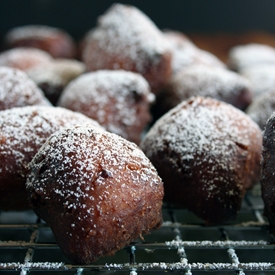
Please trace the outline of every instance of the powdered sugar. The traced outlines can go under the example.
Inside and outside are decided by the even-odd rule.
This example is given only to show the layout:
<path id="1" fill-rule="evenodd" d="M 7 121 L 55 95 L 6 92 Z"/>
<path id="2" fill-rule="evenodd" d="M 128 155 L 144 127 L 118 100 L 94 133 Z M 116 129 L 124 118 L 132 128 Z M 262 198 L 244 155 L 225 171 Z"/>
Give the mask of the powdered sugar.
<path id="1" fill-rule="evenodd" d="M 226 247 L 224 248 L 239 247 L 257 246 L 261 246 L 268 245 L 269 243 L 263 240 L 253 241 L 247 241 L 243 240 L 239 241 L 233 241 L 229 240 L 223 241 L 211 241 L 207 240 L 201 241 L 190 241 L 174 240 L 172 241 L 166 241 L 165 243 L 167 246 L 175 248 L 183 246 L 186 248 L 187 247 Z M 231 252 L 233 251 L 228 251 Z"/>
<path id="2" fill-rule="evenodd" d="M 225 64 L 224 64 L 215 56 L 210 53 L 200 49 L 195 46 L 186 36 L 179 32 L 173 31 L 164 31 L 164 35 L 167 40 L 171 46 L 172 56 L 172 69 L 173 75 L 183 70 L 192 65 L 197 64 L 205 65 L 207 66 L 225 68 Z"/>
<path id="3" fill-rule="evenodd" d="M 250 44 L 234 46 L 229 52 L 228 62 L 228 66 L 232 69 L 238 71 L 250 66 L 254 65 L 275 63 L 275 49 L 272 47 L 268 45 L 253 43 Z"/>
<path id="4" fill-rule="evenodd" d="M 45 97 L 43 93 L 35 84 L 24 72 L 17 69 L 5 67 L 1 67 L 0 70 L 0 110 L 8 109 L 14 107 L 19 107 L 29 105 L 51 105 Z"/>
<path id="5" fill-rule="evenodd" d="M 196 65 L 192 66 L 187 68 L 183 71 L 177 74 L 171 79 L 170 83 L 171 89 L 170 93 L 172 94 L 171 96 L 167 95 L 167 102 L 171 101 L 171 105 L 175 106 L 183 100 L 185 100 L 192 96 L 196 96 L 211 97 L 225 102 L 239 104 L 246 104 L 246 107 L 251 101 L 242 103 L 236 99 L 243 97 L 245 98 L 245 94 L 249 94 L 252 89 L 249 82 L 243 77 L 238 74 L 222 68 L 213 67 L 209 68 L 208 66 Z"/>
<path id="6" fill-rule="evenodd" d="M 129 136 L 125 128 L 129 126 L 144 127 L 149 120 L 149 106 L 154 99 L 154 95 L 150 91 L 148 83 L 141 75 L 134 73 L 120 70 L 116 71 L 108 71 L 103 70 L 98 72 L 87 73 L 74 80 L 66 87 L 61 96 L 58 105 L 62 106 L 69 109 L 80 112 L 94 119 L 104 126 L 111 132 L 121 135 L 127 139 Z M 141 120 L 141 118 L 138 114 L 138 109 L 134 104 L 145 106 L 143 111 L 148 113 L 145 121 Z M 135 103 L 135 97 L 137 100 Z"/>
<path id="7" fill-rule="evenodd" d="M 122 60 L 128 59 L 132 61 L 127 65 L 130 67 L 122 67 L 127 70 L 132 70 L 132 66 L 136 66 L 137 72 L 144 73 L 145 68 L 146 59 L 155 60 L 156 64 L 159 62 L 159 57 L 168 50 L 168 43 L 162 38 L 161 33 L 150 19 L 136 8 L 119 4 L 114 4 L 105 14 L 99 17 L 97 27 L 89 35 L 90 39 L 92 38 L 98 41 L 100 49 L 114 56 L 120 55 Z M 84 60 L 89 60 L 93 67 L 100 69 L 104 69 L 104 56 L 100 56 L 100 60 L 93 52 L 92 48 L 87 47 L 84 51 Z M 121 64 L 117 64 L 118 68 L 115 63 L 113 69 L 119 69 Z"/>
<path id="8" fill-rule="evenodd" d="M 220 188 L 214 183 L 221 182 L 228 197 L 237 196 L 236 189 L 242 190 L 242 185 L 248 186 L 251 182 L 249 180 L 256 171 L 249 171 L 250 175 L 245 175 L 236 155 L 240 154 L 243 158 L 251 159 L 250 150 L 255 146 L 258 158 L 260 158 L 261 148 L 261 131 L 257 126 L 250 118 L 240 111 L 230 105 L 208 98 L 194 97 L 180 104 L 158 120 L 155 124 L 149 131 L 142 142 L 141 147 L 154 164 L 158 163 L 159 156 L 168 162 L 170 166 L 167 171 L 174 171 L 177 173 L 187 175 L 188 179 L 196 176 L 200 183 L 198 188 L 204 192 L 204 196 L 207 196 L 206 200 L 218 196 L 217 200 L 221 199 Z M 165 171 L 160 170 L 160 176 L 165 175 Z M 230 205 L 234 200 L 228 199 Z M 223 202 L 225 206 L 227 202 Z M 256 177 L 260 176 L 255 174 Z"/>
<path id="9" fill-rule="evenodd" d="M 41 25 L 25 25 L 27 26 L 22 26 L 16 27 L 10 30 L 7 35 L 6 38 L 6 43 L 14 43 L 12 42 L 22 39 L 36 38 L 34 39 L 49 38 L 54 36 L 58 36 L 63 32 L 58 29 L 53 27 Z"/>
<path id="10" fill-rule="evenodd" d="M 154 150 L 161 147 L 164 139 L 168 143 L 172 151 L 178 152 L 181 156 L 182 160 L 194 159 L 194 155 L 200 155 L 206 152 L 210 153 L 209 158 L 202 160 L 212 162 L 218 155 L 224 154 L 220 164 L 226 166 L 228 161 L 234 156 L 235 151 L 234 147 L 229 144 L 241 144 L 245 147 L 249 146 L 250 142 L 250 133 L 251 129 L 246 128 L 250 122 L 246 119 L 240 120 L 232 120 L 232 111 L 237 113 L 242 116 L 241 112 L 232 109 L 230 106 L 217 104 L 216 106 L 208 108 L 200 107 L 200 103 L 204 101 L 200 97 L 182 103 L 161 118 L 150 130 L 146 136 L 143 144 L 146 148 L 146 153 L 150 156 L 154 154 Z M 216 108 L 223 108 L 222 114 L 218 113 Z M 240 129 L 244 129 L 242 134 L 240 134 Z M 148 142 L 152 145 L 148 147 Z M 152 141 L 155 145 L 151 144 Z"/>
<path id="11" fill-rule="evenodd" d="M 97 26 L 87 34 L 82 59 L 85 63 L 88 71 L 92 71 L 104 69 L 110 69 L 115 70 L 122 69 L 137 72 L 144 76 L 148 80 L 153 92 L 158 91 L 167 81 L 171 73 L 171 55 L 170 46 L 164 38 L 162 33 L 148 17 L 135 7 L 121 4 L 113 4 L 106 13 L 99 17 Z"/>
<path id="12" fill-rule="evenodd" d="M 20 48 L 15 48 L 5 51 L 0 54 L 0 66 L 6 66 L 10 67 L 17 68 L 24 71 L 37 65 L 42 63 L 44 64 L 49 62 L 53 59 L 52 58 L 48 53 L 38 49 L 32 48 L 25 48 L 25 47 Z"/>
<path id="13" fill-rule="evenodd" d="M 60 171 L 67 171 L 69 175 L 75 175 L 78 181 L 63 182 L 62 178 L 56 183 L 61 186 L 72 185 L 78 186 L 73 192 L 67 188 L 56 189 L 53 191 L 66 199 L 66 194 L 78 198 L 90 196 L 82 190 L 82 184 L 85 184 L 85 189 L 93 187 L 86 186 L 86 179 L 92 179 L 96 180 L 97 184 L 105 184 L 104 178 L 112 177 L 118 174 L 116 169 L 129 169 L 137 172 L 132 174 L 138 178 L 140 183 L 146 182 L 150 177 L 154 177 L 158 178 L 155 170 L 143 153 L 136 145 L 125 140 L 114 134 L 87 127 L 78 127 L 61 130 L 52 135 L 50 139 L 45 143 L 34 160 L 30 163 L 30 167 L 43 165 L 44 161 L 40 163 L 36 163 L 42 156 L 52 163 L 54 166 L 49 165 L 49 172 L 56 174 Z M 46 187 L 48 176 L 39 177 L 39 188 Z M 96 175 L 97 168 L 99 160 L 106 174 Z M 38 184 L 36 181 L 32 182 L 31 179 L 36 180 L 34 173 L 26 185 Z M 159 179 L 156 181 L 152 181 L 156 184 L 161 184 Z M 119 181 L 124 181 L 123 178 L 115 178 Z M 60 164 L 55 167 L 56 160 Z"/>
<path id="14" fill-rule="evenodd" d="M 126 264 L 105 264 L 105 268 L 108 270 L 114 270 L 112 269 L 121 270 L 129 270 L 129 268 L 134 268 L 138 271 L 162 270 L 169 271 L 174 271 L 178 270 L 183 271 L 187 271 L 186 275 L 187 274 L 193 274 L 189 271 L 207 271 L 211 272 L 216 271 L 230 271 L 249 270 L 253 270 L 253 271 L 257 270 L 259 271 L 263 270 L 274 271 L 274 264 L 269 262 L 261 262 L 239 263 L 208 263 L 196 262 L 192 263 L 178 262 L 173 263 L 155 262 L 151 263 L 141 263 L 130 266 Z"/>
<path id="15" fill-rule="evenodd" d="M 129 169 L 136 172 L 132 172 L 132 180 L 141 184 L 145 184 L 150 179 L 152 184 L 160 184 L 161 182 L 157 175 L 155 170 L 143 153 L 136 145 L 125 140 L 116 135 L 102 131 L 95 130 L 95 128 L 83 127 L 78 127 L 61 130 L 52 135 L 50 139 L 45 143 L 35 158 L 30 164 L 30 168 L 32 173 L 27 183 L 28 189 L 32 185 L 43 193 L 46 192 L 48 178 L 61 173 L 56 182 L 57 185 L 54 191 L 58 196 L 63 197 L 65 206 L 76 208 L 80 207 L 84 209 L 83 202 L 83 198 L 89 200 L 93 200 L 91 193 L 94 190 L 92 185 L 86 185 L 90 180 L 94 181 L 97 185 L 106 185 L 106 178 L 113 178 L 122 185 L 125 180 L 122 173 L 118 172 L 122 169 Z M 47 159 L 48 171 L 40 175 L 36 174 L 44 164 Z M 103 169 L 101 173 L 97 174 L 99 165 Z M 107 186 L 106 191 L 104 196 L 109 196 Z M 126 191 L 128 187 L 124 183 L 123 187 Z M 75 189 L 67 188 L 70 186 L 75 186 Z M 73 201 L 68 198 L 74 197 Z M 38 160 L 46 158 L 41 162 Z M 86 209 L 85 212 L 92 210 Z M 70 177 L 70 180 L 65 180 Z"/>
<path id="16" fill-rule="evenodd" d="M 81 114 L 77 113 L 61 108 L 53 107 L 31 106 L 26 106 L 28 107 L 15 108 L 3 111 L 0 112 L 0 127 L 1 131 L 0 138 L 0 150 L 1 166 L 3 171 L 11 173 L 20 173 L 24 177 L 26 172 L 25 169 L 27 164 L 49 136 L 51 134 L 62 127 L 71 125 L 75 125 L 83 123 L 86 124 L 90 124 L 95 127 L 100 127 L 98 123 Z"/>
<path id="17" fill-rule="evenodd" d="M 240 71 L 240 74 L 248 79 L 251 83 L 252 90 L 254 98 L 264 93 L 274 90 L 275 84 L 275 62 L 271 64 L 258 64 L 250 66 L 247 67 Z"/>
<path id="18" fill-rule="evenodd" d="M 157 226 L 161 221 L 161 210 L 163 194 L 163 185 L 155 169 L 143 152 L 134 144 L 116 135 L 90 127 L 75 127 L 61 130 L 53 134 L 41 148 L 29 165 L 29 174 L 26 186 L 30 193 L 30 200 L 36 213 L 47 222 L 52 229 L 57 241 L 64 253 L 76 261 L 82 263 L 89 263 L 100 257 L 115 251 L 129 243 L 133 239 Z M 61 224 L 56 224 L 55 219 L 62 220 Z M 136 224 L 129 224 L 130 220 Z"/>

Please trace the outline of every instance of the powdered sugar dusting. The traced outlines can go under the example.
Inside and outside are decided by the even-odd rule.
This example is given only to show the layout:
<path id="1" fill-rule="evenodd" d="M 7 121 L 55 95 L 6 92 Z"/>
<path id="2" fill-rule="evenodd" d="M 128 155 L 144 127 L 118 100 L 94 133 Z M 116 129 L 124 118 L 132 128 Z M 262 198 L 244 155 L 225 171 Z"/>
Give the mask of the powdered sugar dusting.
<path id="1" fill-rule="evenodd" d="M 180 101 L 185 100 L 192 96 L 196 96 L 211 97 L 222 101 L 229 102 L 235 102 L 234 98 L 238 98 L 245 90 L 250 90 L 252 89 L 248 80 L 238 74 L 222 68 L 212 67 L 210 68 L 206 66 L 198 65 L 194 65 L 187 68 L 183 71 L 177 74 L 171 81 L 171 85 L 173 92 L 173 96 L 177 101 L 172 104 L 176 106 Z M 167 101 L 172 100 L 167 95 Z"/>
<path id="2" fill-rule="evenodd" d="M 50 135 L 61 128 L 71 125 L 86 124 L 96 127 L 100 127 L 98 123 L 81 114 L 70 111 L 62 108 L 54 107 L 32 106 L 25 107 L 20 107 L 6 110 L 0 112 L 0 153 L 2 172 L 11 173 L 18 173 L 25 177 L 25 170 L 28 163 L 34 155 Z"/>
<path id="3" fill-rule="evenodd" d="M 230 105 L 210 99 L 199 97 L 195 97 L 183 102 L 169 112 L 157 121 L 147 134 L 141 144 L 147 156 L 151 159 L 160 152 L 166 150 L 163 154 L 167 155 L 170 152 L 179 157 L 174 160 L 175 169 L 180 171 L 184 167 L 185 173 L 192 177 L 193 173 L 201 174 L 200 178 L 202 190 L 208 190 L 209 196 L 215 196 L 214 194 L 220 190 L 212 183 L 221 180 L 226 187 L 230 181 L 226 174 L 221 173 L 220 170 L 227 171 L 229 175 L 236 175 L 235 168 L 239 169 L 239 164 L 235 161 L 237 152 L 241 148 L 250 148 L 251 143 L 255 142 L 261 145 L 261 132 L 255 123 L 247 116 Z M 235 190 L 228 188 L 227 191 L 229 196 L 234 194 Z M 207 168 L 203 172 L 199 169 L 203 164 Z M 247 155 L 247 150 L 242 150 L 244 156 Z M 236 184 L 240 184 L 240 178 Z M 172 156 L 170 161 L 174 162 Z"/>
<path id="4" fill-rule="evenodd" d="M 118 62 L 113 64 L 111 69 L 118 69 L 122 68 L 130 71 L 134 69 L 141 74 L 146 72 L 146 66 L 149 60 L 157 65 L 160 61 L 163 54 L 169 50 L 169 46 L 167 42 L 163 37 L 161 32 L 149 18 L 135 7 L 118 4 L 113 4 L 107 12 L 99 18 L 97 27 L 90 32 L 87 40 L 93 40 L 97 41 L 99 49 L 108 55 L 107 60 L 104 55 L 97 54 L 93 47 L 89 48 L 89 43 L 84 50 L 83 59 L 87 64 L 88 68 L 105 69 L 108 62 L 108 58 L 118 56 L 124 62 L 123 66 Z"/>
<path id="5" fill-rule="evenodd" d="M 28 69 L 38 65 L 42 63 L 44 64 L 50 62 L 52 59 L 51 55 L 39 49 L 31 48 L 27 48 L 21 47 L 19 48 L 15 48 L 5 51 L 0 54 L 0 66 L 6 66 L 10 67 L 17 68 L 24 71 Z"/>
<path id="6" fill-rule="evenodd" d="M 240 71 L 240 74 L 248 79 L 251 83 L 252 90 L 254 98 L 264 93 L 274 90 L 275 84 L 275 61 L 274 64 L 258 64 L 247 67 Z"/>
<path id="7" fill-rule="evenodd" d="M 238 45 L 234 47 L 229 51 L 228 64 L 230 68 L 238 71 L 250 66 L 258 64 L 268 64 L 272 63 L 275 64 L 275 48 L 272 47 L 268 45 L 253 43 L 249 44 L 243 45 Z"/>
<path id="8" fill-rule="evenodd" d="M 22 71 L 17 69 L 5 67 L 0 67 L 0 110 L 8 109 L 14 107 L 18 107 L 30 105 L 51 105 L 45 97 L 43 93 L 27 75 Z"/>
<path id="9" fill-rule="evenodd" d="M 55 37 L 59 37 L 60 35 L 64 36 L 68 35 L 64 33 L 60 29 L 48 26 L 40 25 L 25 25 L 27 26 L 22 26 L 16 27 L 10 30 L 7 34 L 5 38 L 6 43 L 9 44 L 13 43 L 16 41 L 23 39 L 31 39 L 29 38 L 42 39 Z"/>
<path id="10" fill-rule="evenodd" d="M 227 271 L 251 270 L 255 271 L 256 270 L 260 271 L 261 270 L 267 270 L 269 271 L 274 270 L 274 264 L 269 262 L 261 262 L 239 263 L 200 263 L 202 262 L 187 263 L 177 262 L 173 263 L 155 262 L 150 263 L 141 263 L 130 266 L 126 264 L 105 264 L 105 268 L 108 270 L 114 270 L 112 269 L 121 270 L 129 270 L 129 268 L 134 268 L 138 271 L 155 270 L 161 270 L 170 271 L 177 270 L 189 272 L 185 274 L 192 274 L 191 271 L 197 271 L 195 270 L 204 271 L 222 271 L 229 270 Z"/>
<path id="11" fill-rule="evenodd" d="M 185 69 L 194 64 L 200 64 L 208 66 L 215 66 L 225 68 L 225 64 L 220 61 L 217 57 L 210 53 L 206 51 L 202 50 L 198 48 L 183 34 L 179 32 L 173 31 L 164 31 L 164 35 L 167 40 L 171 46 L 172 56 L 172 67 L 173 75 Z"/>
<path id="12" fill-rule="evenodd" d="M 104 126 L 111 132 L 127 137 L 125 131 L 121 125 L 128 126 L 137 125 L 138 121 L 137 108 L 134 106 L 135 102 L 135 97 L 138 97 L 140 101 L 145 107 L 147 104 L 147 110 L 149 114 L 149 107 L 155 96 L 150 92 L 150 88 L 147 81 L 139 74 L 121 70 L 113 71 L 102 70 L 102 71 L 87 73 L 78 77 L 67 86 L 60 97 L 58 105 L 76 111 L 78 111 L 94 119 Z"/>
<path id="13" fill-rule="evenodd" d="M 257 246 L 261 246 L 268 245 L 269 243 L 263 240 L 253 241 L 247 241 L 243 240 L 239 241 L 233 241 L 229 240 L 223 241 L 211 241 L 207 240 L 201 241 L 187 241 L 177 240 L 173 240 L 171 241 L 166 241 L 165 244 L 170 247 L 175 247 L 175 248 L 183 246 L 186 247 L 223 247 L 227 248 L 234 247 L 240 247 Z M 228 251 L 231 252 L 233 251 Z"/>
<path id="14" fill-rule="evenodd" d="M 9 263 L 0 263 L 0 268 L 5 269 L 14 269 L 21 270 L 36 269 L 36 268 L 48 270 L 55 270 L 59 269 L 66 270 L 67 268 L 64 263 L 58 262 L 32 262 L 22 263 L 16 262 L 13 262 Z"/>
<path id="15" fill-rule="evenodd" d="M 54 133 L 41 148 L 38 153 L 29 165 L 30 174 L 26 184 L 28 189 L 32 189 L 46 199 L 52 196 L 59 198 L 67 209 L 78 209 L 78 222 L 82 220 L 88 219 L 90 228 L 85 228 L 85 230 L 91 230 L 90 234 L 96 234 L 97 223 L 93 219 L 96 212 L 101 214 L 102 218 L 105 214 L 102 205 L 104 201 L 108 203 L 129 201 L 126 197 L 130 196 L 130 201 L 135 201 L 140 197 L 140 191 L 143 190 L 143 195 L 149 188 L 156 188 L 154 192 L 162 192 L 162 183 L 151 163 L 141 150 L 134 144 L 114 134 L 88 127 L 76 127 L 64 129 Z M 48 179 L 54 178 L 54 188 L 49 189 L 48 185 L 53 183 Z M 135 190 L 130 186 L 130 182 L 134 182 L 137 187 Z M 129 178 L 125 178 L 126 171 L 132 171 Z M 121 188 L 120 198 L 117 198 L 117 188 Z M 40 173 L 41 167 L 47 167 L 46 170 Z M 98 193 L 95 191 L 105 187 L 102 192 Z M 113 184 L 105 179 L 114 179 Z M 78 224 L 71 224 L 71 227 L 76 227 Z M 96 206 L 92 203 L 96 199 Z M 116 185 L 115 191 L 112 185 Z M 161 203 L 156 208 L 161 207 Z"/>
<path id="16" fill-rule="evenodd" d="M 76 60 L 66 59 L 55 59 L 53 61 L 31 69 L 27 70 L 27 73 L 30 78 L 34 80 L 34 81 L 38 86 L 44 83 L 48 83 L 54 85 L 64 87 L 73 79 L 84 73 L 85 69 L 85 65 L 83 63 Z"/>

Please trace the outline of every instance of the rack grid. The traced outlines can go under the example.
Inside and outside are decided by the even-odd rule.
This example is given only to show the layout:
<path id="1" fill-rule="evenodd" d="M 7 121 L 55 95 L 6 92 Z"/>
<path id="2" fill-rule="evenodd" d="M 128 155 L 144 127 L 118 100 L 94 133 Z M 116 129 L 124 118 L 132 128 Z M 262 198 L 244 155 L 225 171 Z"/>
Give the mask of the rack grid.
<path id="1" fill-rule="evenodd" d="M 189 275 L 204 274 L 271 274 L 275 272 L 275 245 L 274 238 L 269 232 L 269 225 L 263 214 L 263 204 L 258 186 L 247 194 L 243 202 L 242 208 L 236 220 L 232 223 L 219 226 L 204 226 L 204 222 L 187 210 L 164 204 L 163 209 L 163 225 L 157 230 L 146 236 L 144 240 L 137 240 L 118 252 L 113 256 L 102 258 L 90 265 L 77 265 L 67 259 L 56 243 L 50 228 L 31 211 L 17 212 L 0 212 L 0 274 L 50 274 L 54 273 L 83 275 L 88 274 L 128 274 L 132 275 L 143 274 L 161 274 L 177 273 Z"/>

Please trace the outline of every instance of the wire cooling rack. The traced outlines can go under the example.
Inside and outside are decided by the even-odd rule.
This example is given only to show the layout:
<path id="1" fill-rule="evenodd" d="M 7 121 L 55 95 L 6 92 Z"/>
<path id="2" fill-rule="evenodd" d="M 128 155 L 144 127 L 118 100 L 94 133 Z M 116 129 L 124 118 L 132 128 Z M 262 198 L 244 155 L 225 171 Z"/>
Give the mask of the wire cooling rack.
<path id="1" fill-rule="evenodd" d="M 118 252 L 114 256 L 102 258 L 90 265 L 75 265 L 66 258 L 57 245 L 50 229 L 43 221 L 39 220 L 32 211 L 20 212 L 0 212 L 0 274 L 50 274 L 54 273 L 63 274 L 118 274 L 127 274 L 131 275 L 142 274 L 158 274 L 163 275 L 168 273 L 193 274 L 275 274 L 275 244 L 273 236 L 269 234 L 268 223 L 262 214 L 263 210 L 263 204 L 258 187 L 248 193 L 244 200 L 242 208 L 235 222 L 221 226 L 205 227 L 203 222 L 187 210 L 164 205 L 163 210 L 163 226 L 158 230 L 153 232 L 149 235 L 145 236 L 145 240 L 138 240 Z"/>

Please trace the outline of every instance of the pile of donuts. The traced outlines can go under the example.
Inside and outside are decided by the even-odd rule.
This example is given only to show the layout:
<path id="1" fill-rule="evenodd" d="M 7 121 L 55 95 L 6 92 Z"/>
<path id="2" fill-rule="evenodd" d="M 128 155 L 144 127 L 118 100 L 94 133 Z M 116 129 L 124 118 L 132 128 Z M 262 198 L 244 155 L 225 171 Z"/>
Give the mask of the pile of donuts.
<path id="1" fill-rule="evenodd" d="M 257 184 L 261 184 L 266 216 L 271 224 L 271 230 L 275 230 L 274 179 L 275 146 L 274 142 L 275 106 L 275 49 L 265 45 L 253 44 L 236 46 L 229 52 L 227 65 L 212 54 L 199 48 L 183 33 L 173 30 L 161 30 L 137 7 L 114 3 L 99 19 L 78 43 L 64 30 L 42 25 L 20 26 L 8 31 L 4 38 L 4 49 L 0 54 L 0 211 L 18 211 L 31 209 L 50 226 L 58 244 L 68 258 L 77 263 L 88 264 L 101 257 L 111 255 L 131 242 L 160 227 L 162 223 L 162 202 L 186 208 L 194 213 L 208 225 L 222 224 L 234 221 L 240 209 L 245 194 Z"/>

